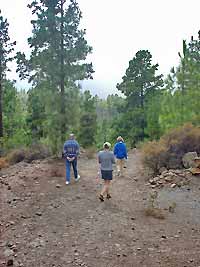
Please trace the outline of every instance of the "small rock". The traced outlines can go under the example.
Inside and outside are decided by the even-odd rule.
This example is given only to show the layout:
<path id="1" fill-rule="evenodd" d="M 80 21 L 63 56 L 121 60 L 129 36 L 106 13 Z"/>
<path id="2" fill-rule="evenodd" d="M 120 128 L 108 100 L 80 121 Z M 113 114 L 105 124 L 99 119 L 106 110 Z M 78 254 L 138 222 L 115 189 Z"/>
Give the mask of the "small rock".
<path id="1" fill-rule="evenodd" d="M 13 263 L 13 259 L 9 259 L 7 262 L 7 266 L 13 266 L 14 262 Z"/>
<path id="2" fill-rule="evenodd" d="M 195 161 L 194 159 L 198 156 L 196 152 L 189 152 L 185 154 L 182 159 L 183 164 L 185 168 L 195 167 Z"/>
<path id="3" fill-rule="evenodd" d="M 7 247 L 12 248 L 14 245 L 12 242 L 8 241 L 7 243 Z"/>
<path id="4" fill-rule="evenodd" d="M 175 188 L 176 186 L 176 184 L 174 182 L 172 185 L 171 183 L 171 188 Z"/>
<path id="5" fill-rule="evenodd" d="M 60 188 L 62 186 L 60 184 L 56 184 L 56 188 Z"/>
<path id="6" fill-rule="evenodd" d="M 173 179 L 173 177 L 171 176 L 166 176 L 165 179 L 166 182 L 171 182 Z"/>
<path id="7" fill-rule="evenodd" d="M 10 248 L 8 250 L 7 248 L 4 252 L 4 255 L 7 257 L 9 257 L 13 255 L 14 253 Z"/>
<path id="8" fill-rule="evenodd" d="M 39 211 L 35 213 L 37 216 L 42 216 L 42 212 Z"/>
<path id="9" fill-rule="evenodd" d="M 162 174 L 168 170 L 164 167 L 162 167 L 159 169 L 159 173 Z"/>

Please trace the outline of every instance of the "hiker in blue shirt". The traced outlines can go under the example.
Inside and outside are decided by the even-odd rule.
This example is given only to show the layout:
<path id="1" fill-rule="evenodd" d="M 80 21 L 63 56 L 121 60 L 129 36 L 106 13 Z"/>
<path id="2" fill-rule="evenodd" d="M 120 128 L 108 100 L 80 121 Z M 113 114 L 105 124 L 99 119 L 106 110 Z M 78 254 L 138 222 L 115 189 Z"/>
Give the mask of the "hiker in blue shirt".
<path id="1" fill-rule="evenodd" d="M 66 160 L 66 184 L 67 186 L 70 182 L 70 172 L 71 166 L 72 164 L 75 180 L 76 181 L 78 181 L 80 179 L 80 175 L 78 174 L 77 167 L 77 159 L 79 152 L 79 148 L 80 148 L 78 143 L 75 139 L 75 138 L 74 134 L 70 134 L 69 139 L 64 144 L 63 151 L 64 157 Z"/>
<path id="2" fill-rule="evenodd" d="M 127 159 L 127 149 L 123 139 L 121 136 L 118 136 L 117 138 L 117 142 L 114 147 L 114 154 L 116 158 L 117 175 L 120 176 L 118 175 L 123 175 L 123 169 L 125 165 L 125 159 Z"/>

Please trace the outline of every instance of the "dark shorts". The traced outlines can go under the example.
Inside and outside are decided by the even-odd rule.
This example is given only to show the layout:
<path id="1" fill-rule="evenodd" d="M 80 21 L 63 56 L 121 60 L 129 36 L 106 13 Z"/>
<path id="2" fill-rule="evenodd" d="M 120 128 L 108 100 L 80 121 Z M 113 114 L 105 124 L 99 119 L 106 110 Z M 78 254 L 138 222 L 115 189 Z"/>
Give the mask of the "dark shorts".
<path id="1" fill-rule="evenodd" d="M 108 170 L 101 170 L 102 179 L 107 180 L 112 180 L 113 177 L 112 172 L 114 171 L 110 170 L 112 171 Z"/>

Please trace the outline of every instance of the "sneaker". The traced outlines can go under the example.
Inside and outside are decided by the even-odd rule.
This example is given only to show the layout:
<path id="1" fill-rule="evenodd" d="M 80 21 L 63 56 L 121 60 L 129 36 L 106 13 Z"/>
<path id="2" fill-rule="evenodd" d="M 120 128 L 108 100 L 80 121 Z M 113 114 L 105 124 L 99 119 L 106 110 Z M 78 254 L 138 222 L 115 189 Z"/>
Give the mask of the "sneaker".
<path id="1" fill-rule="evenodd" d="M 104 196 L 100 194 L 99 197 L 99 199 L 102 203 L 104 200 Z"/>
<path id="2" fill-rule="evenodd" d="M 75 177 L 75 181 L 78 181 L 80 179 L 80 175 L 78 175 L 76 179 Z"/>
<path id="3" fill-rule="evenodd" d="M 71 183 L 68 181 L 66 181 L 66 185 L 69 185 Z"/>
<path id="4" fill-rule="evenodd" d="M 109 194 L 107 194 L 107 199 L 110 199 L 111 197 L 111 195 Z"/>

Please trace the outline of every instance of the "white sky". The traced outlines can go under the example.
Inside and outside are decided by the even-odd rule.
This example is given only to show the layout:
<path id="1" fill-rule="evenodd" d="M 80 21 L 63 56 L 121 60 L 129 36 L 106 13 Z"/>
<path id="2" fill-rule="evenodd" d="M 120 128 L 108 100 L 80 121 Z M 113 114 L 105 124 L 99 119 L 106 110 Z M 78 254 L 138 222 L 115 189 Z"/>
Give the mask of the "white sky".
<path id="1" fill-rule="evenodd" d="M 153 57 L 153 63 L 158 63 L 160 67 L 159 72 L 166 75 L 172 66 L 177 66 L 179 61 L 178 53 L 182 48 L 182 40 L 185 39 L 189 40 L 192 34 L 196 37 L 200 27 L 200 18 L 199 14 L 200 8 L 200 0 L 101 0 L 78 0 L 79 6 L 83 14 L 82 24 L 82 28 L 86 28 L 87 33 L 86 38 L 88 42 L 93 48 L 93 54 L 87 58 L 93 62 L 95 72 L 93 81 L 83 83 L 84 87 L 102 96 L 115 92 L 115 86 L 120 81 L 128 66 L 128 62 L 132 59 L 137 51 L 141 49 L 148 49 L 151 53 Z M 3 16 L 7 18 L 10 25 L 10 34 L 13 39 L 17 41 L 17 50 L 28 52 L 28 47 L 25 40 L 31 35 L 31 23 L 30 25 L 31 14 L 30 10 L 25 6 L 33 0 L 0 0 L 0 7 Z M 17 77 L 14 71 L 10 75 L 11 79 Z M 18 83 L 22 86 L 24 83 Z"/>

